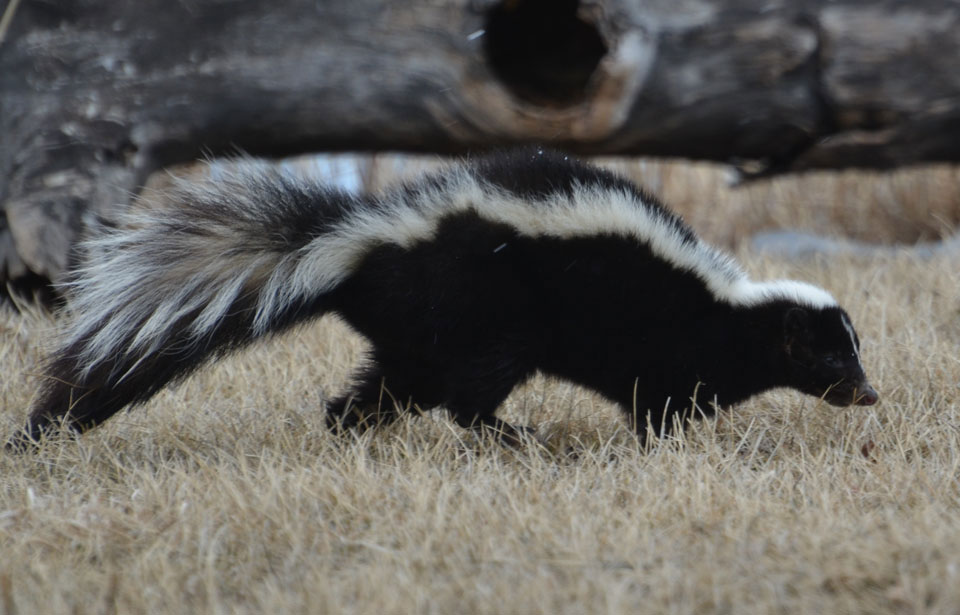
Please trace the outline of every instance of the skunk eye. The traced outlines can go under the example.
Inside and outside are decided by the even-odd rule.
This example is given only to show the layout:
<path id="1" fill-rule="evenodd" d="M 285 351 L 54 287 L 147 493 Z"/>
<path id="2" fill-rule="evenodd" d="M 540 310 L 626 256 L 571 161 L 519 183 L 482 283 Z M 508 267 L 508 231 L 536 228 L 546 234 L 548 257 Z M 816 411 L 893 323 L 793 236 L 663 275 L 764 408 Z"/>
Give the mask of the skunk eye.
<path id="1" fill-rule="evenodd" d="M 830 354 L 825 356 L 821 359 L 825 365 L 830 368 L 837 368 L 842 366 L 843 362 L 839 355 L 835 354 Z"/>

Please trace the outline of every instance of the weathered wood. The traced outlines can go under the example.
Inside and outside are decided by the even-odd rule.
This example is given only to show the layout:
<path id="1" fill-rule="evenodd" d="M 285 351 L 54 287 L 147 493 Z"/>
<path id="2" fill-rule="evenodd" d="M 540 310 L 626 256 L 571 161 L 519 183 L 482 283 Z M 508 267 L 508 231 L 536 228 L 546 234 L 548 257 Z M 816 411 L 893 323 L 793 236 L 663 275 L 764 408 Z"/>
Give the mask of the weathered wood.
<path id="1" fill-rule="evenodd" d="M 0 47 L 0 192 L 5 222 L 0 223 L 0 255 L 17 251 L 0 265 L 0 281 L 25 268 L 55 280 L 63 271 L 83 212 L 125 205 L 151 171 L 201 155 L 240 151 L 271 157 L 320 150 L 392 149 L 461 152 L 521 141 L 536 141 L 580 152 L 670 155 L 746 163 L 762 174 L 822 167 L 890 167 L 924 161 L 960 159 L 960 5 L 940 1 L 714 0 L 376 0 L 216 0 L 115 2 L 108 0 L 27 0 L 18 6 Z"/>

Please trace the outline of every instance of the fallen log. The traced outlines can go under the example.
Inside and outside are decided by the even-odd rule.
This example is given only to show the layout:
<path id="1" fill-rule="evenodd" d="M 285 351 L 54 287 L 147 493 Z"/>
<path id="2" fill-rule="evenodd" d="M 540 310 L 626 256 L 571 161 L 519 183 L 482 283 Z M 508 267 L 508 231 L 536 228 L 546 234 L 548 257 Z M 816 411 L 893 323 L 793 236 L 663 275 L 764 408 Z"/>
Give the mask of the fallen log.
<path id="1" fill-rule="evenodd" d="M 928 161 L 960 160 L 960 36 L 960 5 L 932 0 L 868 2 L 861 0 L 774 2 L 755 0 L 446 0 L 376 0 L 164 1 L 57 0 L 9 3 L 0 28 L 0 283 L 28 274 L 59 281 L 85 211 L 106 215 L 129 201 L 153 171 L 200 156 L 239 152 L 276 157 L 312 151 L 383 150 L 466 152 L 530 140 L 584 154 L 640 154 L 710 159 L 736 164 L 748 178 L 816 168 L 866 167 L 887 168 Z"/>

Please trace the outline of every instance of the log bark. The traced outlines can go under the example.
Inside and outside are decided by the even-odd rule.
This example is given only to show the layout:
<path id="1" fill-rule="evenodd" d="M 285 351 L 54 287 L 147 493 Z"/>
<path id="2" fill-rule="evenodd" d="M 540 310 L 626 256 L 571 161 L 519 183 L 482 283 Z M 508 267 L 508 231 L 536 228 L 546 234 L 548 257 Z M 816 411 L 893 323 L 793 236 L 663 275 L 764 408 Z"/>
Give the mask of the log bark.
<path id="1" fill-rule="evenodd" d="M 942 1 L 842 0 L 327 0 L 213 0 L 116 2 L 109 0 L 28 0 L 8 4 L 10 19 L 0 37 L 0 283 L 30 273 L 60 280 L 83 215 L 125 206 L 150 173 L 172 163 L 237 151 L 271 157 L 312 151 L 392 149 L 457 153 L 530 140 L 583 153 L 666 155 L 734 162 L 759 175 L 808 169 L 859 166 L 882 168 L 921 162 L 960 159 L 960 4 Z"/>

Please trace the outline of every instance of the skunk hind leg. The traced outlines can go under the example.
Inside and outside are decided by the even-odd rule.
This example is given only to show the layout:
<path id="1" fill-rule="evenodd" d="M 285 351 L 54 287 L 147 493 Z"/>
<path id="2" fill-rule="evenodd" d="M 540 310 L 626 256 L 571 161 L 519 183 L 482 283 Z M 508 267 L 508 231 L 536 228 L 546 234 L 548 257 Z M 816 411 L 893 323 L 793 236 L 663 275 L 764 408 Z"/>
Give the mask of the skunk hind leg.
<path id="1" fill-rule="evenodd" d="M 341 432 L 349 429 L 364 431 L 372 427 L 385 426 L 395 421 L 401 413 L 410 409 L 413 400 L 403 379 L 385 373 L 383 369 L 374 364 L 361 371 L 356 379 L 357 383 L 346 393 L 328 404 L 326 417 L 327 425 L 332 431 Z"/>
<path id="2" fill-rule="evenodd" d="M 456 369 L 446 373 L 436 370 L 429 371 L 408 369 L 409 362 L 382 360 L 383 355 L 378 355 L 372 363 L 360 373 L 352 390 L 330 403 L 327 409 L 327 424 L 332 431 L 339 432 L 349 429 L 362 430 L 391 423 L 416 405 L 423 408 L 445 406 L 459 426 L 476 431 L 485 430 L 492 431 L 496 438 L 505 445 L 518 446 L 535 430 L 529 427 L 512 425 L 496 417 L 496 411 L 517 384 L 526 376 L 509 361 L 492 360 L 469 366 L 477 370 L 468 374 Z"/>
<path id="3" fill-rule="evenodd" d="M 459 426 L 476 431 L 487 431 L 492 432 L 495 438 L 502 444 L 513 447 L 518 447 L 523 443 L 525 438 L 533 435 L 535 430 L 528 426 L 511 424 L 495 416 L 496 411 L 509 394 L 514 385 L 497 390 L 482 392 L 476 392 L 467 399 L 463 399 L 447 404 L 447 408 Z"/>

